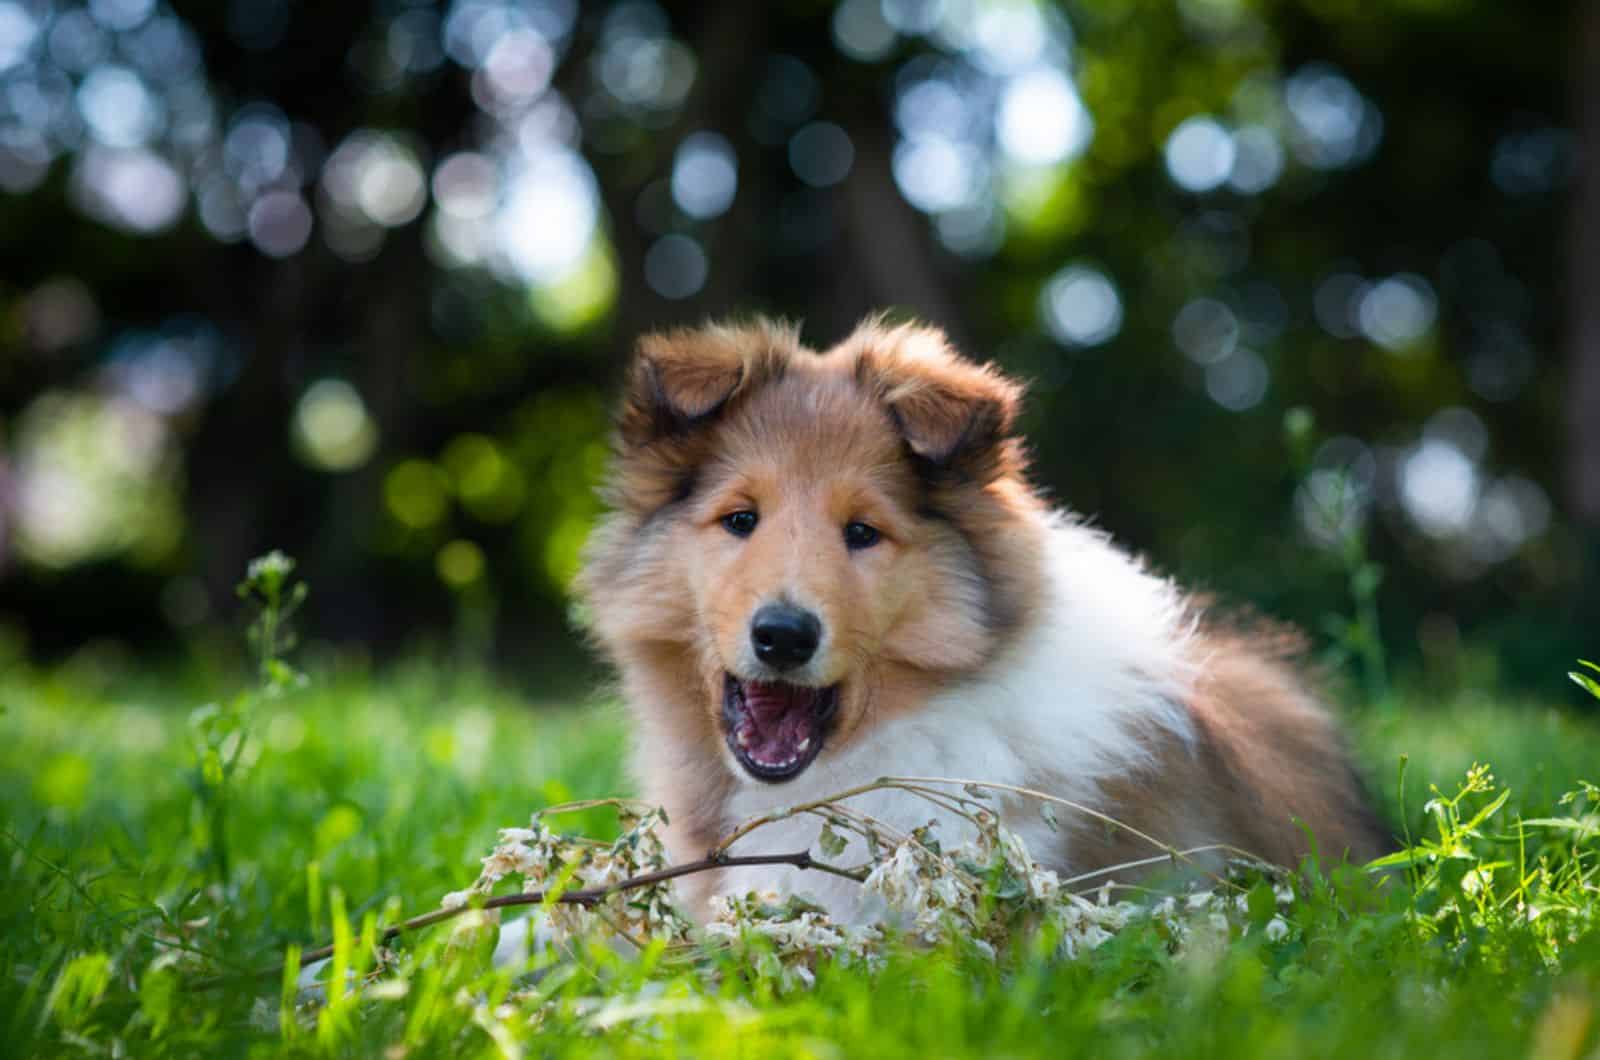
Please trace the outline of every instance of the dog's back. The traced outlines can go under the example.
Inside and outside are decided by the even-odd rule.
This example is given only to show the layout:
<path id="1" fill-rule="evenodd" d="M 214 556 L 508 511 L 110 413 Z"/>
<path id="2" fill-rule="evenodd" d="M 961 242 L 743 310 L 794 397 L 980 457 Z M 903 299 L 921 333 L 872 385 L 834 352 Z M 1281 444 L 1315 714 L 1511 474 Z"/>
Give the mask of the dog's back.
<path id="1" fill-rule="evenodd" d="M 1344 749 L 1342 736 L 1300 661 L 1297 641 L 1281 631 L 1245 634 L 1229 632 L 1200 633 L 1193 644 L 1199 658 L 1193 691 L 1184 704 L 1191 731 L 1149 730 L 1153 761 L 1100 782 L 1099 810 L 1137 830 L 1183 849 L 1227 845 L 1198 858 L 1204 864 L 1241 852 L 1292 868 L 1314 849 L 1324 862 L 1366 862 L 1392 849 L 1393 840 L 1377 815 Z M 1073 871 L 1089 872 L 1151 857 L 1151 845 L 1129 830 L 1081 824 L 1068 830 Z"/>

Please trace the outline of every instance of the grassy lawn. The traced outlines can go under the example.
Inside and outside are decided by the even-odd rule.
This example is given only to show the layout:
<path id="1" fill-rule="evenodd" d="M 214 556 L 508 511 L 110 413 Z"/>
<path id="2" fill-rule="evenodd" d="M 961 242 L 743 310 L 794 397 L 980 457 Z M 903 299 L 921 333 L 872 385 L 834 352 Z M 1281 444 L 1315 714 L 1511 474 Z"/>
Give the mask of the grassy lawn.
<path id="1" fill-rule="evenodd" d="M 365 997 L 335 995 L 327 1006 L 286 1003 L 280 977 L 216 976 L 273 966 L 291 943 L 315 946 L 336 933 L 436 908 L 443 894 L 469 885 L 498 828 L 525 824 L 532 810 L 554 802 L 624 793 L 622 717 L 613 704 L 539 701 L 539 693 L 421 662 L 380 672 L 325 667 L 309 688 L 251 708 L 248 739 L 231 781 L 208 789 L 194 750 L 203 681 L 155 681 L 86 666 L 52 671 L 0 663 L 0 1030 L 8 1052 L 42 1055 L 487 1055 L 620 1054 L 886 1056 L 1037 1054 L 1232 1056 L 1582 1056 L 1594 1047 L 1600 935 L 1591 929 L 1593 834 L 1551 840 L 1546 857 L 1583 869 L 1564 893 L 1573 905 L 1554 951 L 1517 915 L 1445 922 L 1435 896 L 1413 896 L 1401 877 L 1376 895 L 1323 887 L 1290 907 L 1291 937 L 1270 943 L 1260 931 L 1174 950 L 1154 923 L 1135 924 L 1076 960 L 1054 956 L 1047 939 L 1023 940 L 993 963 L 968 945 L 896 951 L 876 970 L 824 964 L 812 989 L 786 989 L 727 954 L 689 969 L 597 951 L 533 977 L 490 969 L 447 925 L 404 937 L 396 971 Z M 1461 865 L 1518 858 L 1511 820 L 1570 812 L 1556 801 L 1580 779 L 1600 779 L 1600 724 L 1547 706 L 1470 699 L 1355 721 L 1356 742 L 1392 819 L 1399 815 L 1399 754 L 1407 754 L 1406 819 L 1420 830 L 1430 782 L 1450 793 L 1473 760 L 1487 761 L 1513 794 Z M 1516 864 L 1496 872 L 1487 889 L 1512 907 Z M 219 882 L 216 817 L 219 789 L 227 882 Z M 570 823 L 601 833 L 608 822 L 599 814 Z"/>

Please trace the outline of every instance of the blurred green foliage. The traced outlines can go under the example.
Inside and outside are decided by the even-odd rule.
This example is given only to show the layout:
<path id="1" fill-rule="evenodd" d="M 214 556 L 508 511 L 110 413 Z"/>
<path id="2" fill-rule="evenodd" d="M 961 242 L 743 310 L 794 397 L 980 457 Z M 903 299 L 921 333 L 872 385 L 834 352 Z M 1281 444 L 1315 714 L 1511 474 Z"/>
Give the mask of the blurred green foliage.
<path id="1" fill-rule="evenodd" d="M 1544 682 L 1577 653 L 1600 616 L 1600 552 L 1562 477 L 1589 466 L 1561 429 L 1568 198 L 1583 150 L 1572 109 L 1583 5 L 1503 5 L 1485 0 L 1070 0 L 850 0 L 769 4 L 460 0 L 386 0 L 318 7 L 273 0 L 0 0 L 0 621 L 49 656 L 107 637 L 145 644 L 204 643 L 229 605 L 232 573 L 268 546 L 294 551 L 320 592 L 312 634 L 387 649 L 433 635 L 469 654 L 556 660 L 572 649 L 564 594 L 594 515 L 613 386 L 638 332 L 752 309 L 795 317 L 820 347 L 876 308 L 924 317 L 1033 383 L 1027 427 L 1042 485 L 1184 578 L 1305 624 L 1372 659 L 1378 632 L 1389 652 L 1459 676 L 1476 640 L 1494 646 L 1496 677 Z M 1298 453 L 1281 430 L 1289 409 L 1312 414 Z"/>

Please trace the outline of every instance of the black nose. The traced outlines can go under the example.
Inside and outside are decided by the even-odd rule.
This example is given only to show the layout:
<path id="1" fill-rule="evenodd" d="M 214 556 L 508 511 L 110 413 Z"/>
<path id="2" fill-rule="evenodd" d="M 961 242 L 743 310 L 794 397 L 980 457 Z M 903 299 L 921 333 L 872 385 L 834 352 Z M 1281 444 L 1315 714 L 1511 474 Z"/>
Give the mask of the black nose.
<path id="1" fill-rule="evenodd" d="M 808 611 L 788 604 L 767 604 L 757 611 L 751 623 L 751 638 L 757 658 L 763 663 L 779 670 L 787 670 L 804 664 L 815 654 L 821 635 L 821 625 L 816 616 Z"/>

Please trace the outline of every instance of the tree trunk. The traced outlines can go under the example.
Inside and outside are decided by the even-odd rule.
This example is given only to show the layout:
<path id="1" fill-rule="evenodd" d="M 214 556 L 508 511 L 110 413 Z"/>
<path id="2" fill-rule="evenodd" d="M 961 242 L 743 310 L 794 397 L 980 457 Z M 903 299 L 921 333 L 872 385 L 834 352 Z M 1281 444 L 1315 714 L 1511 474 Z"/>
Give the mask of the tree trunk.
<path id="1" fill-rule="evenodd" d="M 1567 398 L 1568 437 L 1567 464 L 1568 491 L 1574 517 L 1589 527 L 1600 528 L 1600 4 L 1579 4 L 1574 79 L 1574 117 L 1579 142 L 1580 166 L 1573 192 L 1573 217 L 1570 268 L 1571 360 Z"/>

